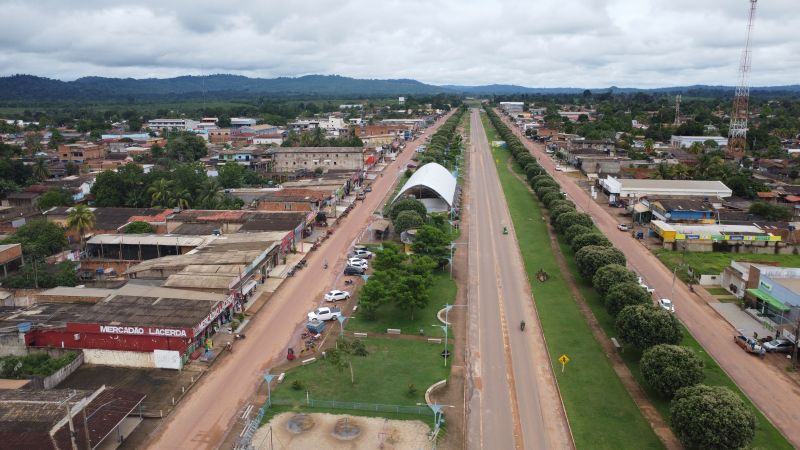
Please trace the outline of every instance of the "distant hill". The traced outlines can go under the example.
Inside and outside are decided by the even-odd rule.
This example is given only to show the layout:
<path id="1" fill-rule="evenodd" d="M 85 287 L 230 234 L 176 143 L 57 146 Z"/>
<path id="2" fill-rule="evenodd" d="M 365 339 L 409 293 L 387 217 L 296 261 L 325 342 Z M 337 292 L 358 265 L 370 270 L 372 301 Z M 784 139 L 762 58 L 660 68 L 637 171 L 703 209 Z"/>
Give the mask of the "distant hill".
<path id="1" fill-rule="evenodd" d="M 373 79 L 357 79 L 333 75 L 311 75 L 294 78 L 281 77 L 272 79 L 254 78 L 235 75 L 184 76 L 164 79 L 147 79 L 87 77 L 68 82 L 29 75 L 0 76 L 0 101 L 19 100 L 96 100 L 135 97 L 144 99 L 171 95 L 196 95 L 222 93 L 234 95 L 326 96 L 380 96 L 434 94 L 446 91 L 440 87 L 426 84 L 414 80 L 404 79 L 377 80 Z"/>
<path id="2" fill-rule="evenodd" d="M 0 78 L 0 101 L 11 102 L 54 101 L 87 101 L 131 99 L 144 100 L 164 98 L 198 98 L 205 95 L 211 98 L 236 98 L 257 96 L 296 97 L 370 97 L 404 95 L 424 95 L 441 93 L 475 95 L 548 94 L 581 94 L 586 88 L 570 87 L 540 88 L 501 84 L 474 86 L 449 85 L 437 86 L 409 79 L 358 79 L 334 75 L 313 75 L 267 79 L 225 74 L 202 76 L 185 76 L 162 79 L 149 79 L 86 77 L 71 81 L 64 81 L 28 75 L 17 75 Z M 645 92 L 660 93 L 671 92 L 732 91 L 734 87 L 722 86 L 694 85 L 649 89 L 609 87 L 605 88 L 591 88 L 593 93 L 610 91 L 622 93 Z M 800 92 L 800 85 L 756 87 L 752 91 Z"/>

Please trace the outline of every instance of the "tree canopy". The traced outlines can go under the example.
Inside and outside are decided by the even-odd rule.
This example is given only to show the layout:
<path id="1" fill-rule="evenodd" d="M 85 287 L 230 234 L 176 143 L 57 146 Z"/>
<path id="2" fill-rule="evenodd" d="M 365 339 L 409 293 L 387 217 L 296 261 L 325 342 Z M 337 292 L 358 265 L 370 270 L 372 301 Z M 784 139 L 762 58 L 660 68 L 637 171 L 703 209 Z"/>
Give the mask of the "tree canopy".
<path id="1" fill-rule="evenodd" d="M 755 436 L 756 420 L 755 416 L 742 399 L 727 387 L 719 386 L 693 385 L 678 390 L 670 406 L 670 416 L 672 425 L 678 438 L 685 447 L 692 449 L 708 449 L 712 450 L 735 449 L 746 447 Z"/>
<path id="2" fill-rule="evenodd" d="M 604 297 L 604 303 L 609 314 L 616 317 L 622 309 L 629 305 L 649 305 L 653 303 L 650 295 L 644 287 L 640 286 L 637 282 L 631 281 L 624 281 L 611 286 Z"/>
<path id="3" fill-rule="evenodd" d="M 599 294 L 604 297 L 607 292 L 616 284 L 626 282 L 637 282 L 637 276 L 631 271 L 624 266 L 617 264 L 608 264 L 598 269 L 592 279 L 592 285 Z"/>
<path id="4" fill-rule="evenodd" d="M 633 305 L 625 306 L 618 314 L 615 324 L 620 338 L 625 342 L 637 348 L 644 349 L 660 344 L 678 344 L 682 338 L 682 334 L 679 322 L 670 312 L 651 304 L 649 305 Z"/>
<path id="5" fill-rule="evenodd" d="M 681 388 L 695 385 L 703 381 L 704 375 L 704 363 L 690 348 L 682 346 L 661 344 L 649 348 L 645 350 L 640 361 L 640 369 L 645 382 L 663 397 L 670 398 Z"/>
<path id="6" fill-rule="evenodd" d="M 611 264 L 626 265 L 626 258 L 617 248 L 591 245 L 586 245 L 575 253 L 575 260 L 579 272 L 584 279 L 591 280 L 597 270 L 606 265 Z"/>

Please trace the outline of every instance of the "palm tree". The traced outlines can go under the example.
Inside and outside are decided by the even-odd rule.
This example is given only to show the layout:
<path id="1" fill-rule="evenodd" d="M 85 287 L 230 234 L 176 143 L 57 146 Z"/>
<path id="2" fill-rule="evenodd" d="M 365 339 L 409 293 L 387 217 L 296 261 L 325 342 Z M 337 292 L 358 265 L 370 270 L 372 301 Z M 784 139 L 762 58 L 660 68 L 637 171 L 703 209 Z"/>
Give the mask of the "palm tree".
<path id="1" fill-rule="evenodd" d="M 150 185 L 147 190 L 151 197 L 151 205 L 157 207 L 164 208 L 168 208 L 172 194 L 172 190 L 175 182 L 161 178 Z"/>
<path id="2" fill-rule="evenodd" d="M 96 221 L 95 215 L 91 209 L 85 205 L 81 204 L 72 207 L 68 214 L 66 224 L 68 229 L 75 229 L 79 232 L 80 238 L 80 249 L 83 250 L 84 244 L 84 234 L 87 229 L 91 229 L 95 225 Z"/>
<path id="3" fill-rule="evenodd" d="M 50 174 L 48 164 L 46 158 L 38 157 L 32 167 L 32 173 L 35 178 L 40 181 L 48 180 Z"/>
<path id="4" fill-rule="evenodd" d="M 218 180 L 211 178 L 207 178 L 207 180 L 203 183 L 198 191 L 197 199 L 198 207 L 205 209 L 215 209 L 219 206 L 223 199 L 223 197 Z"/>
<path id="5" fill-rule="evenodd" d="M 184 209 L 188 209 L 190 206 L 190 202 L 191 196 L 188 190 L 182 188 L 182 190 L 174 192 L 170 200 L 171 206 L 175 206 Z"/>

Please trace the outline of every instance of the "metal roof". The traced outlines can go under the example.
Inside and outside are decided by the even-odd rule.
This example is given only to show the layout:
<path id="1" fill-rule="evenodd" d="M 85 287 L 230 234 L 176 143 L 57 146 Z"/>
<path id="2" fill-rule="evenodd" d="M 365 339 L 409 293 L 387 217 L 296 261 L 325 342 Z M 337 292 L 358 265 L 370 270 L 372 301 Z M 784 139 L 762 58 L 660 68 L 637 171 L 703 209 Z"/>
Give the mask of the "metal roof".
<path id="1" fill-rule="evenodd" d="M 419 187 L 425 187 L 433 191 L 451 207 L 453 206 L 457 184 L 457 180 L 446 168 L 439 164 L 431 162 L 420 167 L 414 173 L 407 181 L 392 201 L 393 203 L 406 194 L 409 190 Z"/>
<path id="2" fill-rule="evenodd" d="M 168 246 L 197 247 L 214 238 L 209 236 L 198 237 L 200 236 L 138 234 L 105 234 L 94 236 L 87 241 L 87 244 L 100 245 L 155 245 Z"/>

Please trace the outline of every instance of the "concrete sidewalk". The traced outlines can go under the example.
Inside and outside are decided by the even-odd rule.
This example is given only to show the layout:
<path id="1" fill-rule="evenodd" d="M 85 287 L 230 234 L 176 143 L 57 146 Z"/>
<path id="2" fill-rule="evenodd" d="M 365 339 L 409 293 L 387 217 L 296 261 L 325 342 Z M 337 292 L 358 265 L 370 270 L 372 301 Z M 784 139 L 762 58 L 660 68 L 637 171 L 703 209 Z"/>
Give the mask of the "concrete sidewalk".
<path id="1" fill-rule="evenodd" d="M 750 315 L 744 311 L 735 303 L 709 302 L 709 305 L 736 329 L 741 331 L 746 336 L 752 336 L 755 331 L 759 337 L 774 336 L 774 332 L 768 330 L 763 325 Z"/>

